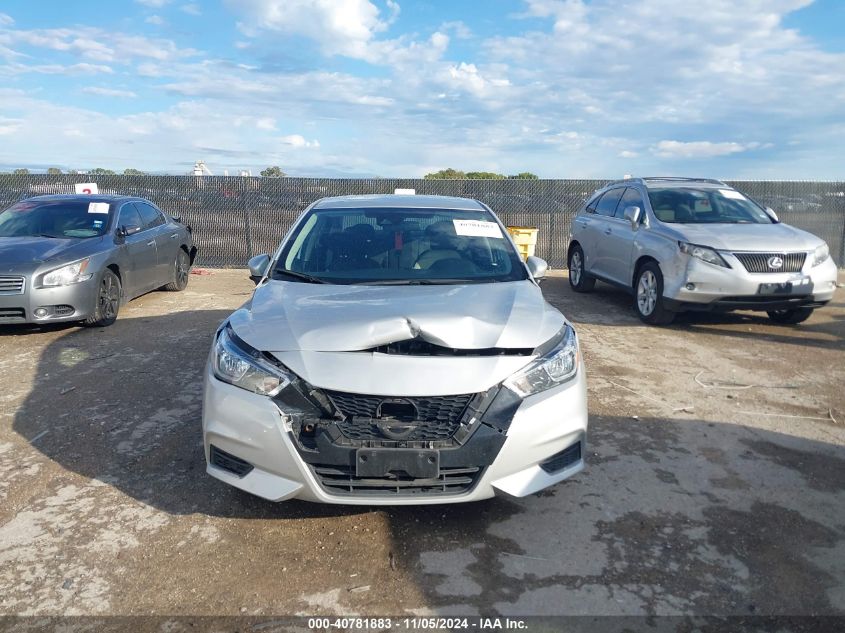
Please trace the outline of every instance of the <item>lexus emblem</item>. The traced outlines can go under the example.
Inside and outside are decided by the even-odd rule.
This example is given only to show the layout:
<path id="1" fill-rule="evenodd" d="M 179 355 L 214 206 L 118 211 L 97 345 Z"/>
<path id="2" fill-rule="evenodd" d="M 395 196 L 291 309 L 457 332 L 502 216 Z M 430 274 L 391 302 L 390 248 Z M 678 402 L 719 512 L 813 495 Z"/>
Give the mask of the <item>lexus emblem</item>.
<path id="1" fill-rule="evenodd" d="M 769 268 L 774 269 L 779 269 L 783 267 L 784 262 L 782 257 L 778 256 L 771 256 L 767 261 Z"/>

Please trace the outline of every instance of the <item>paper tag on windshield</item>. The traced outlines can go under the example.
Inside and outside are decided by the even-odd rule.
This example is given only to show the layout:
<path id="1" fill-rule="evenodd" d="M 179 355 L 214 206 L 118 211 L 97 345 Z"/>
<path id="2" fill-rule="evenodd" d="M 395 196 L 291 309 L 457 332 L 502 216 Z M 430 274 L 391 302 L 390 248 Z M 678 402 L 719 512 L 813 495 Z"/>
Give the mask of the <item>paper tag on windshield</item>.
<path id="1" fill-rule="evenodd" d="M 734 190 L 718 190 L 724 197 L 731 199 L 735 199 L 744 200 L 745 196 L 739 192 Z"/>
<path id="2" fill-rule="evenodd" d="M 456 234 L 462 236 L 502 238 L 502 233 L 498 225 L 494 222 L 474 220 L 458 220 L 453 220 Z"/>
<path id="3" fill-rule="evenodd" d="M 88 214 L 108 214 L 109 210 L 109 203 L 97 202 L 93 202 L 88 204 Z"/>

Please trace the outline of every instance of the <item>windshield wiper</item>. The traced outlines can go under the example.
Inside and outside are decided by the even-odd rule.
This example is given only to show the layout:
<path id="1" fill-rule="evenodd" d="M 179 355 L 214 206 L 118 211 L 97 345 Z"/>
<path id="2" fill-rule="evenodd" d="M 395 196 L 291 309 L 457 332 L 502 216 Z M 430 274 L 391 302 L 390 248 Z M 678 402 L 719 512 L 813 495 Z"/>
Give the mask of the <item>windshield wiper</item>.
<path id="1" fill-rule="evenodd" d="M 473 283 L 479 280 L 467 279 L 384 279 L 382 280 L 374 280 L 358 282 L 354 285 L 448 285 L 466 283 Z"/>
<path id="2" fill-rule="evenodd" d="M 298 272 L 285 269 L 277 269 L 279 268 L 273 270 L 273 278 L 276 279 L 278 275 L 290 277 L 310 283 L 314 283 L 325 284 L 329 282 L 320 278 L 303 273 Z"/>

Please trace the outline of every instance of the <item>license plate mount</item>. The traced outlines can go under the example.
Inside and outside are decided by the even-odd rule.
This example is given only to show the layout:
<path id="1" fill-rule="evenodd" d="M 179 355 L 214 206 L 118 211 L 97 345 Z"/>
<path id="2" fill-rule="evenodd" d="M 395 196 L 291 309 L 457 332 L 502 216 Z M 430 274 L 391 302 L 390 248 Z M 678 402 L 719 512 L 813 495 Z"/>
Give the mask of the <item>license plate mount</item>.
<path id="1" fill-rule="evenodd" d="M 780 295 L 791 294 L 793 291 L 793 282 L 781 282 L 779 283 L 762 283 L 759 285 L 758 292 L 759 295 Z"/>
<path id="2" fill-rule="evenodd" d="M 435 450 L 415 449 L 383 449 L 359 448 L 356 452 L 356 476 L 363 477 L 383 478 L 392 474 L 399 475 L 406 474 L 415 479 L 433 479 L 439 477 L 439 451 Z"/>

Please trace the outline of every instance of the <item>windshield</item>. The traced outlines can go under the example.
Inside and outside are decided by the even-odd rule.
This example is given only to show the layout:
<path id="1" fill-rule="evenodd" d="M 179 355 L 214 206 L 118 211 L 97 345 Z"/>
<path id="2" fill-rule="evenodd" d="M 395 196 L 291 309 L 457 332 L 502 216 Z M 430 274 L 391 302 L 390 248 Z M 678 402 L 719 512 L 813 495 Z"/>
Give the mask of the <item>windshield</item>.
<path id="1" fill-rule="evenodd" d="M 102 235 L 107 231 L 110 205 L 106 202 L 74 201 L 62 200 L 60 201 L 20 201 L 0 214 L 0 237 L 14 237 L 37 236 L 53 238 L 88 238 Z"/>
<path id="2" fill-rule="evenodd" d="M 769 224 L 774 222 L 760 206 L 739 192 L 731 189 L 665 187 L 648 187 L 648 194 L 653 211 L 658 220 L 668 223 L 690 224 L 717 223 L 736 224 L 740 223 Z"/>
<path id="3" fill-rule="evenodd" d="M 380 284 L 449 283 L 476 283 L 528 279 L 527 272 L 517 253 L 492 215 L 485 210 L 473 211 L 442 209 L 313 209 L 288 241 L 273 272 L 273 279 L 343 284 L 365 283 Z"/>

